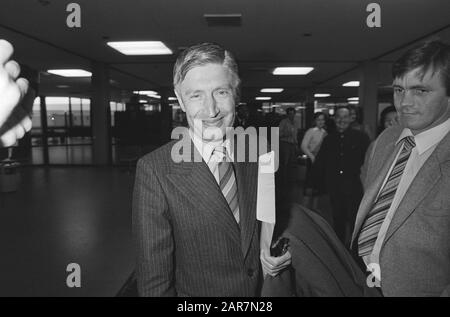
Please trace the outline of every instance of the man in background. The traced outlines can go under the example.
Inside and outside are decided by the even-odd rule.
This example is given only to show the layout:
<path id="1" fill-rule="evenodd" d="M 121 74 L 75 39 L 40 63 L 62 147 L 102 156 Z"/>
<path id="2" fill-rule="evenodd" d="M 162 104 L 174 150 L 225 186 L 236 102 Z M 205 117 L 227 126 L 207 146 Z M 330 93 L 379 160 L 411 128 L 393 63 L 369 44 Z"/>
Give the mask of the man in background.
<path id="1" fill-rule="evenodd" d="M 364 133 L 354 129 L 350 128 L 350 113 L 349 109 L 344 107 L 337 110 L 335 115 L 336 131 L 332 132 L 325 137 L 321 147 L 317 155 L 313 173 L 316 186 L 321 191 L 329 194 L 333 217 L 333 225 L 337 235 L 346 246 L 350 246 L 350 237 L 358 208 L 363 194 L 362 184 L 360 178 L 360 169 L 364 162 L 365 154 L 370 142 L 368 136 Z"/>

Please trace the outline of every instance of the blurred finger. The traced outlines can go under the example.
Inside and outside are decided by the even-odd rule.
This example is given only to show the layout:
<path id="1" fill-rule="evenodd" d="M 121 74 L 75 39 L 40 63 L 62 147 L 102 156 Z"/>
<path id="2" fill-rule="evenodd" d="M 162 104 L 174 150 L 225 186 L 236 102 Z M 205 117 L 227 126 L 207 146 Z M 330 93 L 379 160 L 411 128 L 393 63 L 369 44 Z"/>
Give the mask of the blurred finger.
<path id="1" fill-rule="evenodd" d="M 18 78 L 16 82 L 20 90 L 21 96 L 21 97 L 25 96 L 28 90 L 29 84 L 28 80 L 24 78 Z"/>
<path id="2" fill-rule="evenodd" d="M 13 60 L 11 60 L 7 62 L 4 67 L 6 71 L 10 76 L 12 78 L 15 80 L 16 80 L 20 73 L 21 69 L 19 64 Z"/>
<path id="3" fill-rule="evenodd" d="M 12 45 L 8 42 L 6 40 L 0 39 L 0 65 L 2 65 L 6 63 L 10 58 L 12 55 L 14 50 L 13 49 Z"/>
<path id="4" fill-rule="evenodd" d="M 13 130 L 9 130 L 0 136 L 0 143 L 3 147 L 7 147 L 12 146 L 16 143 L 16 135 L 14 131 Z"/>
<path id="5" fill-rule="evenodd" d="M 31 118 L 27 116 L 27 117 L 23 119 L 20 123 L 20 124 L 23 128 L 25 131 L 26 132 L 30 131 L 32 127 L 32 122 Z"/>
<path id="6" fill-rule="evenodd" d="M 16 125 L 13 129 L 16 136 L 17 141 L 18 140 L 22 138 L 24 137 L 22 136 L 24 136 L 26 132 L 24 128 L 21 124 L 17 124 L 19 125 Z"/>

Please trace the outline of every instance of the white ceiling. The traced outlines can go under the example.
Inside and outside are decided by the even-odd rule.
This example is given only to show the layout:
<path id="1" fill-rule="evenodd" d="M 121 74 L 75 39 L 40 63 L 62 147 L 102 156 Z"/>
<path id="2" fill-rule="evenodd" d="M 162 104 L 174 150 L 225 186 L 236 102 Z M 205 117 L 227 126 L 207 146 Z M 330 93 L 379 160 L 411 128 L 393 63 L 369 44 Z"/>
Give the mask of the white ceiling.
<path id="1" fill-rule="evenodd" d="M 357 94 L 357 88 L 341 88 L 342 82 L 358 79 L 359 75 L 357 67 L 360 62 L 374 59 L 381 60 L 379 86 L 389 85 L 391 63 L 411 44 L 432 34 L 450 43 L 450 0 L 339 0 L 111 0 L 77 0 L 71 1 L 49 0 L 47 5 L 42 5 L 43 0 L 0 0 L 0 37 L 11 41 L 16 49 L 15 58 L 20 62 L 42 71 L 50 68 L 75 67 L 90 69 L 91 60 L 101 61 L 110 64 L 115 96 L 123 95 L 123 90 L 154 89 L 171 89 L 171 79 L 172 67 L 176 56 L 125 56 L 113 50 L 105 44 L 107 40 L 162 40 L 176 53 L 179 49 L 198 42 L 211 41 L 219 43 L 234 52 L 239 62 L 243 85 L 243 100 L 248 101 L 257 96 L 260 88 L 269 87 L 282 87 L 286 90 L 274 100 L 283 101 L 301 101 L 308 91 L 332 92 L 331 100 L 338 101 Z M 56 76 L 42 76 L 42 92 L 55 95 L 68 93 L 89 94 L 89 82 L 85 80 L 66 79 Z M 202 16 L 207 13 L 242 13 L 242 25 L 237 27 L 209 27 Z M 270 71 L 277 66 L 312 66 L 316 69 L 307 76 L 273 76 Z M 81 7 L 81 28 L 73 29 L 66 27 L 66 4 L 76 1 Z M 366 26 L 366 5 L 375 1 L 381 5 L 381 28 L 370 28 Z M 55 85 L 70 84 L 68 89 L 58 89 Z"/>

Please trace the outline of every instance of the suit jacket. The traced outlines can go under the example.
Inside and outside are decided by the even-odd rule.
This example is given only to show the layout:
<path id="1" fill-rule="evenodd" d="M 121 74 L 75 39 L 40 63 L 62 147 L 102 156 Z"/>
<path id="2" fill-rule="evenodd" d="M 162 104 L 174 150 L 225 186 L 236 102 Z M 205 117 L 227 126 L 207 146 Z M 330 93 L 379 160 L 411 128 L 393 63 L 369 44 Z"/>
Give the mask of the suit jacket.
<path id="1" fill-rule="evenodd" d="M 370 141 L 367 135 L 360 131 L 349 128 L 342 133 L 334 132 L 329 134 L 325 137 L 318 153 L 312 170 L 314 178 L 314 185 L 323 192 L 340 195 L 341 193 L 352 194 L 358 193 L 362 196 L 362 186 L 360 178 L 360 169 L 363 164 L 366 151 L 369 145 Z"/>
<path id="2" fill-rule="evenodd" d="M 381 284 L 382 293 L 386 296 L 438 296 L 450 293 L 450 134 L 447 134 L 421 168 L 412 182 L 396 211 L 388 230 L 380 252 Z M 355 245 L 363 223 L 395 158 L 400 146 L 395 144 L 403 128 L 395 127 L 384 131 L 375 142 L 372 150 L 365 165 L 365 194 L 359 208 L 352 240 Z"/>
<path id="3" fill-rule="evenodd" d="M 292 256 L 292 266 L 290 270 L 285 270 L 279 275 L 273 278 L 269 276 L 265 279 L 262 292 L 262 296 L 273 297 L 298 296 L 357 297 L 364 296 L 371 297 L 381 296 L 378 290 L 367 286 L 365 275 L 336 235 L 330 225 L 318 214 L 300 205 L 292 205 L 290 223 L 283 236 L 289 238 L 289 251 Z"/>
<path id="4" fill-rule="evenodd" d="M 256 217 L 257 163 L 234 163 L 239 198 L 240 225 L 237 224 L 227 203 L 217 183 L 205 162 L 187 162 L 175 163 L 171 158 L 171 150 L 176 141 L 172 141 L 140 159 L 137 166 L 133 203 L 133 231 L 138 253 L 136 271 L 139 295 L 144 296 L 254 296 L 258 294 L 258 283 L 260 279 L 259 242 L 259 228 Z M 197 151 L 192 143 L 192 151 Z"/>

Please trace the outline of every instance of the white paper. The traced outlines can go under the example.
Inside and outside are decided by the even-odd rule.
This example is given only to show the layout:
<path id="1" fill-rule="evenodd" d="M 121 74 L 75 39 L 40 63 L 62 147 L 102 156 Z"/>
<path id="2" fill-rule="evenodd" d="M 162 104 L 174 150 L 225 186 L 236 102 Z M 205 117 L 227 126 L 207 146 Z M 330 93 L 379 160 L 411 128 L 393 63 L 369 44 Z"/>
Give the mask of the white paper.
<path id="1" fill-rule="evenodd" d="M 274 151 L 259 156 L 258 167 L 257 203 L 256 209 L 257 220 L 261 221 L 260 248 L 270 255 L 270 248 L 275 225 L 275 191 L 274 162 Z M 268 274 L 262 265 L 263 269 L 263 273 L 264 277 Z"/>

